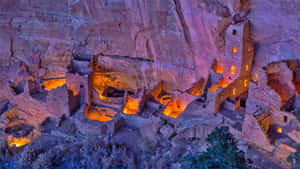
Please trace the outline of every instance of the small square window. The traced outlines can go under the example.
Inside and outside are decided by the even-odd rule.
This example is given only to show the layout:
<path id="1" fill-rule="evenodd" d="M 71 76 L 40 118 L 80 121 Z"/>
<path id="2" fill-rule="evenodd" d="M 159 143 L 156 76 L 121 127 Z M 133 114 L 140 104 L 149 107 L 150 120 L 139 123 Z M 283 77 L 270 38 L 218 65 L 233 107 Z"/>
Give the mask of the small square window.
<path id="1" fill-rule="evenodd" d="M 288 121 L 288 117 L 286 116 L 285 117 L 284 115 L 283 120 L 285 123 Z"/>
<path id="2" fill-rule="evenodd" d="M 232 53 L 235 53 L 233 54 L 237 53 L 237 48 L 235 47 L 232 48 Z"/>
<path id="3" fill-rule="evenodd" d="M 235 74 L 236 72 L 236 67 L 235 66 L 231 66 L 231 74 Z"/>
<path id="4" fill-rule="evenodd" d="M 232 34 L 234 35 L 238 34 L 237 33 L 236 29 L 233 29 Z"/>

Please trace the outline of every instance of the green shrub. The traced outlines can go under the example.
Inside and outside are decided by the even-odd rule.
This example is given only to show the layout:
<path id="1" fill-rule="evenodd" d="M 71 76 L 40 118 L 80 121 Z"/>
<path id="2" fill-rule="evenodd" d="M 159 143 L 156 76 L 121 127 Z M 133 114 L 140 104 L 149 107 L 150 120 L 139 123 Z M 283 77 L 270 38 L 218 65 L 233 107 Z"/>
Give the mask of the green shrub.
<path id="1" fill-rule="evenodd" d="M 300 107 L 297 107 L 295 113 L 295 115 L 298 121 L 300 121 Z"/>
<path id="2" fill-rule="evenodd" d="M 292 167 L 292 169 L 299 169 L 300 167 L 300 144 L 297 144 L 296 148 L 296 152 L 295 153 L 291 153 L 291 154 L 287 159 L 290 163 Z"/>
<path id="3" fill-rule="evenodd" d="M 182 158 L 181 163 L 181 168 L 186 169 L 250 169 L 252 168 L 247 162 L 244 156 L 244 152 L 238 150 L 236 142 L 230 132 L 228 127 L 221 127 L 215 129 L 207 138 L 206 140 L 210 145 L 206 151 L 202 153 L 198 154 L 190 154 Z"/>

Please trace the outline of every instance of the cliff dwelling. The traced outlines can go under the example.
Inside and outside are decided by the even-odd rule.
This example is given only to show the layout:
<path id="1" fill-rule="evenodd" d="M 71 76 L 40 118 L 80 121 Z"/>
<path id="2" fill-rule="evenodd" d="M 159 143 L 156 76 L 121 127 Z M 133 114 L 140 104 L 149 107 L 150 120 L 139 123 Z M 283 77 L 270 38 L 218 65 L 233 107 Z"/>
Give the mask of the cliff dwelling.
<path id="1" fill-rule="evenodd" d="M 154 0 L 140 1 L 136 0 L 44 1 L 5 1 L 0 1 L 0 130 L 0 167 L 5 169 L 40 168 L 71 168 L 136 169 L 239 168 L 251 169 L 258 168 L 283 169 L 299 167 L 300 141 L 300 31 L 300 1 L 226 0 Z"/>

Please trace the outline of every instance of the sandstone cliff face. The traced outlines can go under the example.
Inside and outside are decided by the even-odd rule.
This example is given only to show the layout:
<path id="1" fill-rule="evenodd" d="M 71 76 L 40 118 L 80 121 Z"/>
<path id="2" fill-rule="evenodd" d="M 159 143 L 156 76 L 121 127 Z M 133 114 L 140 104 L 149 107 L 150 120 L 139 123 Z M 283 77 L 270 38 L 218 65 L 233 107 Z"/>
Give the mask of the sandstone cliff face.
<path id="1" fill-rule="evenodd" d="M 178 0 L 129 1 L 125 0 L 112 1 L 106 0 L 98 1 L 94 0 L 84 1 L 26 1 L 1 1 L 1 32 L 1 67 L 11 65 L 15 60 L 24 62 L 28 67 L 29 71 L 38 76 L 38 71 L 45 72 L 45 76 L 53 76 L 63 74 L 73 55 L 103 55 L 109 57 L 108 62 L 112 65 L 121 61 L 129 68 L 128 72 L 135 71 L 141 76 L 136 80 L 145 85 L 152 85 L 144 80 L 165 78 L 173 84 L 178 84 L 178 88 L 185 89 L 198 80 L 203 76 L 207 77 L 209 65 L 215 57 L 221 61 L 224 54 L 223 47 L 225 42 L 223 36 L 224 32 L 233 19 L 237 20 L 248 15 L 247 10 L 243 7 L 248 5 L 245 1 L 238 2 L 229 0 L 224 1 L 190 0 L 186 1 Z M 257 44 L 255 70 L 269 63 L 285 59 L 296 59 L 300 49 L 296 46 L 299 41 L 299 2 L 294 0 L 286 1 L 264 1 L 254 0 L 249 2 L 249 17 L 252 24 L 252 35 Z M 118 59 L 110 58 L 110 56 L 119 56 Z M 180 86 L 178 82 L 185 82 Z M 142 66 L 135 68 L 136 65 Z M 131 59 L 135 61 L 127 61 Z"/>
<path id="2" fill-rule="evenodd" d="M 67 98 L 66 93 L 58 98 L 51 97 L 57 91 L 50 91 L 64 84 L 70 65 L 76 64 L 82 73 L 82 65 L 73 58 L 77 56 L 96 56 L 95 66 L 108 77 L 106 81 L 103 74 L 95 75 L 94 84 L 106 83 L 124 90 L 135 90 L 142 87 L 152 89 L 159 81 L 164 80 L 168 90 L 186 90 L 202 78 L 206 78 L 211 62 L 216 58 L 222 61 L 224 41 L 223 35 L 226 28 L 232 21 L 233 16 L 242 11 L 246 15 L 245 4 L 231 1 L 211 1 L 155 0 L 151 1 L 125 0 L 106 0 L 72 1 L 68 0 L 60 1 L 9 1 L 5 0 L 0 2 L 0 43 L 1 47 L 0 54 L 0 76 L 1 82 L 0 99 L 9 99 L 11 103 L 18 106 L 18 111 L 27 112 L 22 116 L 33 124 L 38 125 L 48 116 L 58 117 L 67 112 L 57 112 L 62 110 L 67 111 L 67 107 L 62 106 Z M 78 94 L 80 84 L 68 83 L 67 88 Z M 29 112 L 40 112 L 30 121 Z M 51 107 L 62 98 L 57 110 Z M 42 88 L 50 92 L 47 96 Z M 83 66 L 87 67 L 88 61 Z"/>
<path id="3" fill-rule="evenodd" d="M 299 16 L 300 2 L 293 0 L 283 1 L 285 0 L 274 1 L 270 0 L 266 1 L 253 0 L 250 4 L 251 11 L 248 17 L 252 24 L 252 37 L 256 43 L 256 49 L 255 64 L 258 69 L 264 66 L 269 63 L 284 60 L 288 60 L 299 59 L 299 50 L 298 45 L 300 40 L 299 35 L 299 29 L 300 25 Z"/>
<path id="4" fill-rule="evenodd" d="M 64 116 L 74 110 L 86 112 L 85 107 L 91 108 L 86 115 L 89 119 L 101 121 L 113 120 L 107 125 L 89 121 L 81 113 L 75 117 L 85 122 L 79 128 L 83 133 L 88 131 L 93 134 L 101 128 L 101 134 L 115 133 L 124 124 L 147 131 L 141 133 L 150 137 L 156 137 L 158 131 L 168 139 L 176 134 L 173 124 L 159 128 L 163 123 L 161 118 L 157 125 L 137 116 L 138 120 L 120 120 L 120 111 L 125 90 L 127 100 L 134 100 L 126 103 L 132 106 L 135 114 L 143 104 L 144 92 L 162 84 L 155 96 L 168 99 L 161 101 L 161 105 L 154 103 L 145 103 L 147 108 L 139 115 L 156 119 L 162 105 L 166 105 L 170 98 L 174 102 L 168 106 L 181 111 L 176 117 L 187 107 L 184 101 L 195 100 L 193 96 L 179 93 L 186 90 L 189 94 L 201 95 L 202 88 L 215 84 L 222 78 L 217 75 L 209 68 L 215 63 L 222 68 L 226 55 L 225 45 L 231 50 L 230 42 L 226 42 L 225 34 L 231 34 L 231 26 L 249 20 L 252 39 L 255 43 L 255 53 L 250 82 L 248 78 L 245 88 L 249 86 L 246 113 L 254 113 L 257 105 L 279 110 L 284 102 L 290 99 L 300 87 L 300 63 L 300 1 L 296 0 L 0 0 L 0 127 L 15 131 L 20 126 L 27 125 L 26 132 L 34 132 L 33 128 L 46 123 L 48 118 L 64 121 Z M 178 121 L 201 115 L 202 110 L 208 115 L 214 110 L 213 100 L 207 105 L 203 103 L 201 111 L 196 107 L 185 116 L 179 116 Z M 115 100 L 109 98 L 105 101 L 115 104 L 111 107 L 99 108 L 97 104 L 106 99 L 110 90 L 114 92 Z M 199 137 L 204 138 L 215 126 L 208 129 L 202 126 Z M 194 138 L 194 128 L 182 134 L 186 138 Z M 214 125 L 220 125 L 222 120 L 214 116 L 201 121 L 218 120 Z M 117 138 L 132 133 L 122 129 Z M 189 99 L 183 100 L 184 107 L 177 107 L 185 95 Z M 144 120 L 149 124 L 151 131 L 141 124 Z M 135 92 L 141 88 L 145 88 L 140 96 Z M 178 90 L 178 99 L 171 92 Z M 217 77 L 208 79 L 209 73 Z M 207 80 L 214 83 L 207 85 Z M 201 93 L 196 94 L 192 89 Z M 95 105 L 90 105 L 92 101 Z"/>
<path id="5" fill-rule="evenodd" d="M 27 65 L 29 70 L 34 76 L 46 76 L 50 77 L 64 74 L 73 55 L 99 55 L 108 57 L 106 64 L 113 66 L 113 71 L 120 71 L 113 65 L 122 63 L 126 65 L 129 73 L 136 72 L 136 83 L 143 83 L 148 87 L 152 86 L 150 80 L 164 79 L 170 83 L 172 87 L 185 89 L 198 80 L 203 76 L 207 76 L 209 66 L 214 58 L 222 58 L 223 33 L 226 27 L 231 21 L 231 17 L 240 11 L 240 3 L 226 2 L 192 1 L 173 0 L 163 1 L 159 0 L 149 1 L 129 1 L 125 0 L 111 1 L 106 0 L 100 1 L 93 0 L 87 1 L 69 1 L 1 1 L 1 62 L 1 66 L 11 66 L 15 62 L 21 61 Z"/>
<path id="6" fill-rule="evenodd" d="M 231 0 L 218 1 L 174 0 L 133 1 L 121 0 L 112 1 L 108 0 L 70 1 L 5 1 L 0 1 L 1 9 L 1 40 L 1 67 L 11 65 L 16 61 L 21 61 L 25 63 L 31 73 L 38 76 L 39 71 L 45 72 L 45 76 L 50 76 L 63 74 L 73 55 L 92 55 L 119 56 L 117 60 L 113 58 L 107 61 L 113 64 L 119 60 L 133 59 L 135 61 L 127 64 L 130 68 L 151 60 L 151 65 L 146 68 L 153 73 L 152 77 L 171 76 L 170 81 L 183 81 L 188 84 L 194 82 L 202 76 L 207 76 L 209 66 L 213 59 L 222 59 L 224 42 L 223 33 L 231 22 L 246 16 L 248 11 L 243 7 L 249 4 L 249 18 L 252 24 L 252 36 L 257 44 L 255 62 L 256 70 L 271 62 L 289 59 L 297 59 L 299 36 L 299 2 L 294 0 L 269 1 L 261 1 L 257 0 L 236 2 Z M 135 68 L 140 73 L 145 70 L 141 68 Z M 159 73 L 170 72 L 164 76 Z M 146 76 L 150 76 L 150 72 L 146 72 Z"/>

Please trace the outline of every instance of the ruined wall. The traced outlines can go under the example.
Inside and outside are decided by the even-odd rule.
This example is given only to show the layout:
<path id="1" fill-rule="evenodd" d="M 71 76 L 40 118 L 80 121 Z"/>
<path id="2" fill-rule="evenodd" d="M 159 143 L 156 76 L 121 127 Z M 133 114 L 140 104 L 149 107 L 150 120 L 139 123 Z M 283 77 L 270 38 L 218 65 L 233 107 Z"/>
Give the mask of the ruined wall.
<path id="1" fill-rule="evenodd" d="M 296 117 L 291 113 L 280 111 L 272 111 L 272 115 L 271 124 L 276 124 L 281 126 L 285 126 L 290 123 L 293 119 L 296 119 Z"/>
<path id="2" fill-rule="evenodd" d="M 224 37 L 229 24 L 235 24 L 248 18 L 251 23 L 251 34 L 256 44 L 256 54 L 253 69 L 249 68 L 260 79 L 262 67 L 274 61 L 293 59 L 299 59 L 299 11 L 300 2 L 293 0 L 266 1 L 256 0 L 249 1 L 221 0 L 210 1 L 206 0 L 153 0 L 149 1 L 129 0 L 79 0 L 75 1 L 65 0 L 22 0 L 1 0 L 0 5 L 0 43 L 1 47 L 0 54 L 0 100 L 8 98 L 15 104 L 19 104 L 13 93 L 12 88 L 18 87 L 19 82 L 24 83 L 25 93 L 27 92 L 26 84 L 30 80 L 36 82 L 43 79 L 49 79 L 57 77 L 66 77 L 71 63 L 77 64 L 76 56 L 98 56 L 97 66 L 105 69 L 108 80 L 119 79 L 120 83 L 113 83 L 128 89 L 136 89 L 141 87 L 152 88 L 161 80 L 166 81 L 166 85 L 170 90 L 177 89 L 184 91 L 190 88 L 202 78 L 207 78 L 209 68 L 214 59 L 224 62 L 226 40 Z M 265 81 L 258 81 L 260 88 L 252 91 L 253 100 L 267 98 L 264 93 L 273 93 L 272 89 L 268 88 Z M 100 85 L 106 81 L 100 78 L 94 82 Z M 46 108 L 42 113 L 49 115 L 51 111 Z M 78 92 L 78 87 L 74 87 L 74 92 Z"/>
<path id="3" fill-rule="evenodd" d="M 238 23 L 240 24 L 229 26 L 226 32 L 226 37 L 225 54 L 223 66 L 223 76 L 226 80 L 227 81 L 233 81 L 237 79 L 240 75 L 242 67 L 242 61 L 244 52 L 243 51 L 245 47 L 243 45 L 244 34 L 250 33 L 248 32 L 244 32 L 244 27 L 247 27 L 248 24 L 242 23 Z"/>
<path id="4" fill-rule="evenodd" d="M 222 103 L 229 97 L 234 98 L 234 99 L 242 94 L 248 90 L 250 77 L 250 70 L 252 66 L 253 58 L 254 54 L 253 49 L 253 44 L 250 33 L 250 25 L 248 20 L 242 22 L 235 25 L 230 25 L 227 30 L 226 37 L 225 54 L 223 66 L 223 80 L 228 83 L 223 90 L 219 92 L 216 98 L 215 108 L 215 112 L 219 112 Z"/>
<path id="5" fill-rule="evenodd" d="M 288 67 L 287 63 L 283 62 L 276 62 L 270 64 L 266 67 L 267 81 L 268 79 L 267 84 L 279 94 L 281 98 L 281 106 L 289 99 L 294 95 L 295 91 L 295 87 L 293 81 L 293 71 L 289 68 Z"/>
<path id="6" fill-rule="evenodd" d="M 265 150 L 269 152 L 273 151 L 275 147 L 270 144 L 270 141 L 266 136 L 264 132 L 254 117 L 250 114 L 246 114 L 245 116 L 245 120 L 243 124 L 242 135 L 243 139 L 244 139 L 255 144 L 259 146 Z"/>
<path id="7" fill-rule="evenodd" d="M 243 51 L 242 63 L 241 68 L 242 68 L 240 76 L 241 78 L 250 79 L 250 75 L 253 64 L 254 59 L 255 57 L 255 53 L 254 51 L 255 45 L 253 41 L 251 32 L 252 32 L 250 23 L 249 22 L 245 23 L 243 30 L 244 34 L 243 35 Z"/>
<path id="8" fill-rule="evenodd" d="M 259 74 L 260 79 L 258 80 L 258 84 L 254 83 L 255 82 L 250 82 L 249 87 L 249 92 L 246 109 L 247 112 L 252 111 L 251 107 L 252 108 L 255 106 L 254 103 L 260 105 L 278 110 L 280 110 L 281 101 L 281 97 L 280 96 L 277 92 L 267 85 L 267 79 L 266 75 L 264 71 L 261 71 Z M 248 112 L 251 113 L 253 112 Z"/>
<path id="9" fill-rule="evenodd" d="M 215 112 L 218 112 L 220 110 L 221 104 L 221 103 L 229 97 L 234 98 L 234 99 L 239 96 L 243 93 L 247 91 L 249 87 L 249 81 L 246 77 L 246 79 L 240 79 L 240 78 L 236 80 L 227 87 L 220 92 L 218 94 L 216 98 L 215 108 Z"/>

